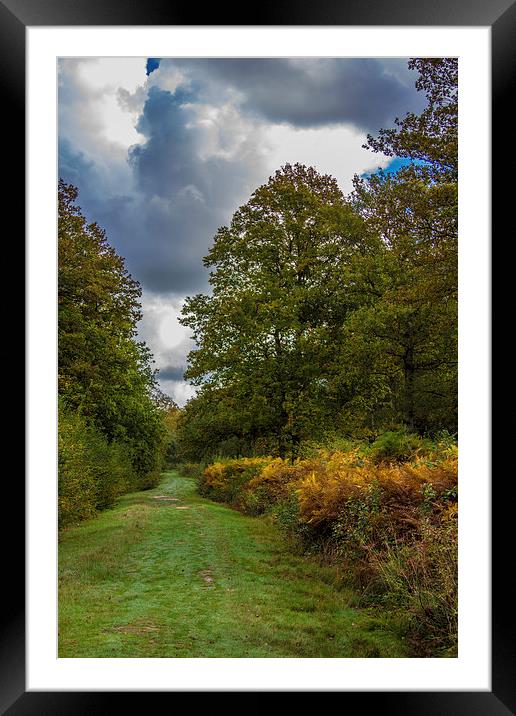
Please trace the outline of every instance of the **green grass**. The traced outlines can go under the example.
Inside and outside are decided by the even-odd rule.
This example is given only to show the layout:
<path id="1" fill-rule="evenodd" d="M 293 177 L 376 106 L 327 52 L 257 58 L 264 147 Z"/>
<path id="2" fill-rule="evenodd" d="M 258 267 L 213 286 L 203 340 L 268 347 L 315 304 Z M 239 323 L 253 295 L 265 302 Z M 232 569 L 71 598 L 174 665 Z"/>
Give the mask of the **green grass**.
<path id="1" fill-rule="evenodd" d="M 59 548 L 59 657 L 406 657 L 405 645 L 387 616 L 352 607 L 354 595 L 338 587 L 335 570 L 290 552 L 272 524 L 266 518 L 252 518 L 198 496 L 193 481 L 168 471 L 157 489 L 123 496 L 116 507 L 61 533 Z M 154 499 L 158 494 L 178 498 L 178 502 Z"/>

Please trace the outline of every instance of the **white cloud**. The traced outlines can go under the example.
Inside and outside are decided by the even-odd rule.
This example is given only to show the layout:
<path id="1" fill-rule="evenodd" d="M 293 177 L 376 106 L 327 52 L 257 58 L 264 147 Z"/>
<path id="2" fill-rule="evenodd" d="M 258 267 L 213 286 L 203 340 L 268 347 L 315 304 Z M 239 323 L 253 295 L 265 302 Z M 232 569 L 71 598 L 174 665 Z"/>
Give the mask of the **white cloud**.
<path id="1" fill-rule="evenodd" d="M 189 80 L 185 76 L 184 72 L 173 64 L 167 63 L 162 61 L 159 67 L 152 72 L 148 77 L 147 84 L 149 87 L 155 85 L 159 86 L 162 89 L 174 92 L 179 85 L 189 85 Z"/>
<path id="2" fill-rule="evenodd" d="M 138 328 L 138 339 L 145 341 L 152 353 L 155 361 L 154 367 L 164 371 L 163 378 L 158 374 L 158 381 L 162 390 L 173 398 L 179 405 L 183 405 L 189 397 L 195 394 L 195 389 L 183 381 L 167 378 L 167 369 L 176 368 L 179 375 L 184 369 L 188 352 L 194 347 L 190 329 L 181 325 L 178 320 L 184 300 L 184 298 L 174 298 L 166 297 L 144 291 L 141 300 L 143 316 Z"/>
<path id="3" fill-rule="evenodd" d="M 118 87 L 123 87 L 133 93 L 138 86 L 146 80 L 146 64 L 147 58 L 139 57 L 105 57 L 103 58 L 89 58 L 79 61 L 79 76 L 86 86 L 92 89 L 104 91 L 108 89 L 114 90 Z"/>
<path id="4" fill-rule="evenodd" d="M 197 389 L 185 382 L 181 381 L 160 381 L 161 388 L 165 394 L 170 396 L 179 407 L 184 407 L 185 403 L 197 394 Z"/>
<path id="5" fill-rule="evenodd" d="M 272 147 L 267 159 L 270 173 L 286 163 L 299 163 L 312 166 L 322 173 L 331 174 L 337 181 L 343 192 L 347 195 L 352 189 L 352 175 L 372 171 L 388 165 L 391 159 L 382 155 L 376 154 L 362 148 L 367 136 L 349 126 L 339 126 L 305 129 L 294 129 L 288 125 L 270 125 L 266 131 L 267 143 Z"/>
<path id="6" fill-rule="evenodd" d="M 124 92 L 134 96 L 146 83 L 145 58 L 85 58 L 87 59 L 60 60 L 60 71 L 76 91 L 73 106 L 73 120 L 79 124 L 77 128 L 82 136 L 82 143 L 86 140 L 91 151 L 99 142 L 114 145 L 111 150 L 116 152 L 117 147 L 125 153 L 131 144 L 140 143 L 144 138 L 134 129 L 140 108 L 135 102 L 131 107 L 119 101 L 119 93 Z M 67 124 L 66 128 L 69 132 L 74 130 Z"/>
<path id="7" fill-rule="evenodd" d="M 139 337 L 147 342 L 153 341 L 155 357 L 159 356 L 163 365 L 171 349 L 182 346 L 190 339 L 191 333 L 189 329 L 181 325 L 178 321 L 185 298 L 170 298 L 147 292 L 143 292 L 141 300 L 144 317 L 139 326 Z M 170 360 L 166 360 L 166 364 L 170 364 Z"/>

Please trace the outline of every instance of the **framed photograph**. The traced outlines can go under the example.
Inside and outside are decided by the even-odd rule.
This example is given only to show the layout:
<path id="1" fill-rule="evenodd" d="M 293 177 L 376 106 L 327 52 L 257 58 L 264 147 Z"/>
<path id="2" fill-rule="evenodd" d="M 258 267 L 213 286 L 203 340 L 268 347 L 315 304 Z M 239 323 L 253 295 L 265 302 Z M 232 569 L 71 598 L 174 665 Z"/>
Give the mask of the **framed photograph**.
<path id="1" fill-rule="evenodd" d="M 2 713 L 103 713 L 125 694 L 131 699 L 170 699 L 170 692 L 344 692 L 346 703 L 366 697 L 372 706 L 393 713 L 507 714 L 516 712 L 513 688 L 514 647 L 508 637 L 511 618 L 503 583 L 504 525 L 509 524 L 510 485 L 491 485 L 490 282 L 492 220 L 506 214 L 509 187 L 498 181 L 491 195 L 491 164 L 501 160 L 501 144 L 509 135 L 510 114 L 504 109 L 514 73 L 515 5 L 507 0 L 476 8 L 463 2 L 411 3 L 373 2 L 364 7 L 326 2 L 310 8 L 266 5 L 237 25 L 227 12 L 203 11 L 203 24 L 193 23 L 195 12 L 162 2 L 122 3 L 3 0 L 0 5 L 4 84 L 15 119 L 4 123 L 10 153 L 7 208 L 26 222 L 27 368 L 26 483 L 10 485 L 9 503 L 23 512 L 6 539 L 9 564 L 0 679 Z M 399 170 L 427 173 L 429 187 L 437 182 L 427 148 L 412 156 L 381 128 L 406 126 L 393 118 L 422 112 L 409 70 L 411 57 L 421 73 L 421 90 L 433 91 L 420 60 L 447 58 L 446 77 L 458 69 L 458 296 L 459 552 L 458 650 L 404 652 L 401 646 L 367 637 L 352 639 L 355 650 L 342 655 L 330 644 L 326 650 L 272 651 L 263 648 L 235 653 L 204 646 L 197 650 L 187 629 L 172 655 L 155 648 L 156 623 L 139 617 L 135 605 L 122 625 L 114 627 L 107 616 L 92 629 L 58 632 L 58 530 L 64 509 L 57 499 L 57 255 L 57 184 L 71 222 L 77 218 L 77 205 L 113 239 L 136 281 L 142 283 L 145 320 L 138 336 L 151 347 L 162 374 L 156 389 L 182 408 L 195 393 L 181 378 L 187 361 L 188 327 L 201 337 L 208 313 L 204 303 L 185 296 L 206 291 L 209 266 L 231 271 L 220 247 L 233 247 L 245 221 L 245 203 L 261 183 L 264 196 L 289 182 L 318 182 L 326 198 L 331 174 L 338 197 L 352 192 L 365 217 L 370 208 L 367 183 L 377 170 L 386 182 Z M 88 604 L 88 614 L 104 613 L 102 579 L 88 591 L 73 576 L 101 559 L 109 545 L 90 542 L 83 552 L 69 555 L 66 625 Z M 135 482 L 159 510 L 177 510 L 178 520 L 191 518 L 188 501 L 165 486 Z M 278 460 L 302 458 L 293 428 L 287 442 L 267 443 L 260 454 L 224 444 L 228 455 L 274 454 Z M 206 338 L 205 349 L 187 363 L 192 382 L 215 371 L 210 360 L 216 351 Z M 215 573 L 199 564 L 200 596 L 211 594 Z M 168 336 L 160 321 L 165 312 L 182 318 L 183 328 Z M 140 288 L 122 266 L 124 294 L 130 303 Z M 405 422 L 417 425 L 417 406 L 401 401 Z M 304 395 L 296 409 L 312 416 L 319 405 Z M 121 604 L 135 596 L 123 581 L 115 597 Z M 242 270 L 251 260 L 244 249 L 230 259 Z M 231 287 L 221 306 L 239 281 L 219 273 L 219 285 Z M 139 642 L 147 644 L 141 655 L 118 647 Z M 104 646 L 100 652 L 89 640 L 96 627 Z M 268 607 L 257 600 L 255 619 L 263 618 Z M 433 373 L 428 393 L 442 389 Z M 102 243 L 104 234 L 91 230 L 90 239 Z M 212 264 L 202 269 L 202 257 L 210 252 Z M 121 450 L 109 465 L 128 459 Z M 340 162 L 336 148 L 354 158 Z M 420 470 L 432 469 L 433 452 Z M 153 231 L 154 243 L 137 239 Z M 436 495 L 421 490 L 429 506 Z M 144 352 L 133 359 L 147 366 Z M 216 233 L 219 253 L 210 246 Z M 182 239 L 169 242 L 170 231 Z M 168 289 L 172 273 L 176 292 Z M 321 328 L 311 319 L 309 331 Z M 167 203 L 164 187 L 175 200 Z M 85 441 L 98 439 L 87 431 Z"/>

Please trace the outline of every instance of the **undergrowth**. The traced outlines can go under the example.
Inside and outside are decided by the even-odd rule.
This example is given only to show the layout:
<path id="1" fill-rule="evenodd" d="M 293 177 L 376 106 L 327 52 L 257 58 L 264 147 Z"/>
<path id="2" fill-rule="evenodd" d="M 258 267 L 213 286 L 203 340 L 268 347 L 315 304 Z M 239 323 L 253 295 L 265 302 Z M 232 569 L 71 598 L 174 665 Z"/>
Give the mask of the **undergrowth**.
<path id="1" fill-rule="evenodd" d="M 249 515 L 270 514 L 292 544 L 307 554 L 317 554 L 324 560 L 339 566 L 345 582 L 357 590 L 363 605 L 380 605 L 400 613 L 406 635 L 416 656 L 457 656 L 457 484 L 458 462 L 456 442 L 446 433 L 431 441 L 401 431 L 384 433 L 371 443 L 347 443 L 347 450 L 317 449 L 310 456 L 293 462 L 273 457 L 221 459 L 197 472 L 199 493 L 216 501 L 224 502 Z"/>

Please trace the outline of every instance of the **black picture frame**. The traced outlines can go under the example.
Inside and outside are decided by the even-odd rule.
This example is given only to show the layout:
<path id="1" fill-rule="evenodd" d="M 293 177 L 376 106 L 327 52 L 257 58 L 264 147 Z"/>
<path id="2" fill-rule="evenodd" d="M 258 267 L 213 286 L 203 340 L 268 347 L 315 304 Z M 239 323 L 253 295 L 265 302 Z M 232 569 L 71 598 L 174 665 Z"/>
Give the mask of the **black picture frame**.
<path id="1" fill-rule="evenodd" d="M 310 4 L 284 0 L 263 0 L 236 17 L 229 5 L 214 4 L 200 8 L 163 0 L 0 0 L 0 38 L 3 97 L 2 128 L 7 158 L 4 165 L 6 212 L 15 219 L 6 244 L 23 246 L 21 237 L 25 207 L 24 185 L 25 107 L 25 29 L 32 26 L 115 25 L 256 25 L 443 26 L 490 26 L 492 38 L 492 140 L 493 178 L 499 176 L 507 161 L 507 144 L 512 134 L 513 114 L 509 112 L 510 89 L 515 69 L 516 23 L 516 3 L 512 0 L 418 0 L 320 0 Z M 511 541 L 506 525 L 512 525 L 511 490 L 514 497 L 513 480 L 493 480 L 492 551 L 492 691 L 450 692 L 341 692 L 344 707 L 370 708 L 381 713 L 464 716 L 503 716 L 516 713 L 515 664 L 511 625 L 513 595 L 506 582 L 512 570 L 512 556 L 506 557 Z M 0 712 L 10 716 L 105 713 L 124 707 L 122 701 L 129 697 L 131 707 L 144 710 L 157 707 L 156 697 L 172 709 L 178 694 L 165 692 L 25 692 L 25 609 L 24 524 L 20 514 L 24 500 L 24 480 L 11 468 L 4 483 L 8 493 L 5 503 L 18 519 L 4 534 L 2 630 L 0 640 Z M 510 183 L 497 178 L 492 193 L 493 236 L 501 236 L 501 224 L 510 208 L 513 191 Z M 493 436 L 492 455 L 496 444 L 504 448 L 502 432 L 497 430 L 497 441 Z M 493 298 L 491 309 L 493 331 L 496 304 Z M 8 323 L 6 330 L 14 329 L 19 322 Z"/>

